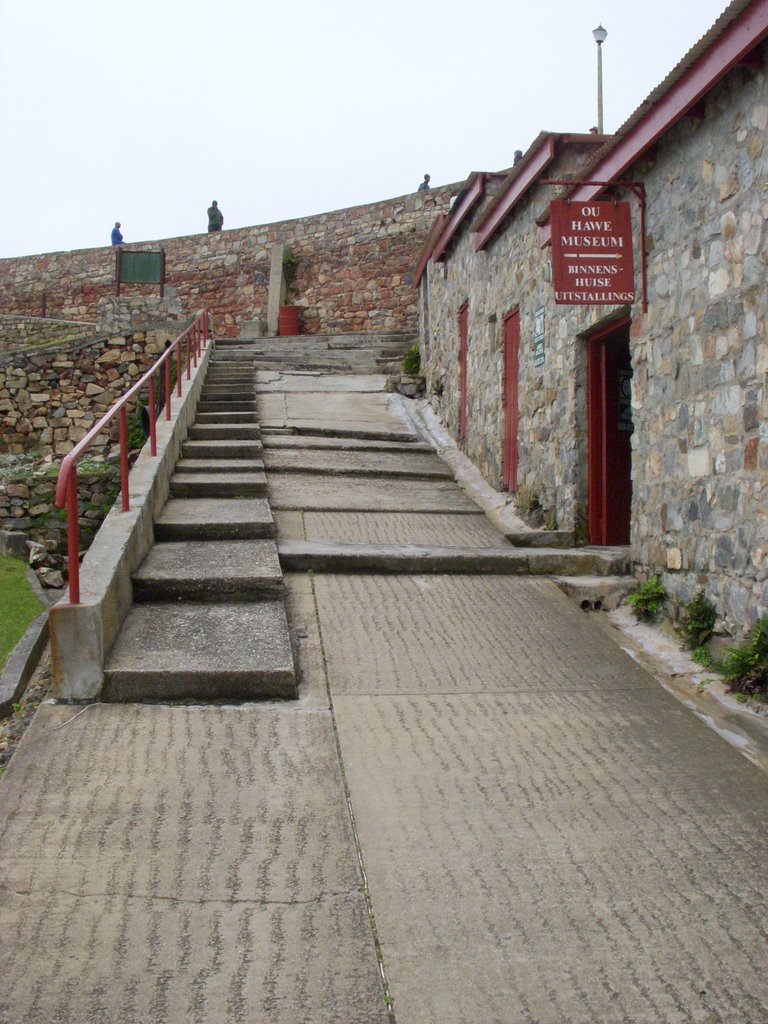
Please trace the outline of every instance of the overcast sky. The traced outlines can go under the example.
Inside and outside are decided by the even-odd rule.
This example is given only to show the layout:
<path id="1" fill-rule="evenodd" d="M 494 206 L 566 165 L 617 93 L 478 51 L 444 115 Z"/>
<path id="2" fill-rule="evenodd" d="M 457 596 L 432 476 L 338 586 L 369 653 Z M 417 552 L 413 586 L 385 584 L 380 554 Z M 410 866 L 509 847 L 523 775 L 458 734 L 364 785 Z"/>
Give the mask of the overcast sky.
<path id="1" fill-rule="evenodd" d="M 276 0 L 65 0 L 5 0 L 0 15 L 0 102 L 2 110 L 0 257 L 106 245 L 115 219 L 121 221 L 127 243 L 206 231 L 206 209 L 216 197 L 225 217 L 224 230 L 308 215 L 396 196 L 414 190 L 427 171 L 435 185 L 464 179 L 471 170 L 498 170 L 511 165 L 515 148 L 525 150 L 540 130 L 585 132 L 596 123 L 596 46 L 591 31 L 601 22 L 609 33 L 603 48 L 605 129 L 613 132 L 713 23 L 725 7 L 725 0 L 537 0 L 442 0 L 433 4 L 409 0 Z"/>

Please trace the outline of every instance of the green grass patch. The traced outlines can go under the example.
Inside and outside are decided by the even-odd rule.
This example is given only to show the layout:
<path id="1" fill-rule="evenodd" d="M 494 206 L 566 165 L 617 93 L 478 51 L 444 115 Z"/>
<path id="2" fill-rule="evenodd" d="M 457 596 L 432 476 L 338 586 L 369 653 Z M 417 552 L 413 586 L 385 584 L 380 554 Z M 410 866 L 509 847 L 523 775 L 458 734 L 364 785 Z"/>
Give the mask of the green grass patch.
<path id="1" fill-rule="evenodd" d="M 43 606 L 33 591 L 26 577 L 26 566 L 23 561 L 0 556 L 0 670 L 4 667 L 11 652 L 23 635 L 30 624 L 43 610 Z"/>

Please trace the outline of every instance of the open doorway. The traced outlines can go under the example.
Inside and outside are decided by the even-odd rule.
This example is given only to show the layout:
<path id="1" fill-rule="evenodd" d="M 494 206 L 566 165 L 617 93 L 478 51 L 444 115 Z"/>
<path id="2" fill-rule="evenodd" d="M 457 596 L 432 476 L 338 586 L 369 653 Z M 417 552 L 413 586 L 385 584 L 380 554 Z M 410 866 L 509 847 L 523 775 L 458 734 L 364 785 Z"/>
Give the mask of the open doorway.
<path id="1" fill-rule="evenodd" d="M 629 334 L 630 320 L 626 319 L 587 338 L 588 472 L 588 513 L 589 543 L 597 545 L 627 545 L 630 541 L 632 486 L 631 437 L 633 430 L 631 396 L 632 373 Z"/>

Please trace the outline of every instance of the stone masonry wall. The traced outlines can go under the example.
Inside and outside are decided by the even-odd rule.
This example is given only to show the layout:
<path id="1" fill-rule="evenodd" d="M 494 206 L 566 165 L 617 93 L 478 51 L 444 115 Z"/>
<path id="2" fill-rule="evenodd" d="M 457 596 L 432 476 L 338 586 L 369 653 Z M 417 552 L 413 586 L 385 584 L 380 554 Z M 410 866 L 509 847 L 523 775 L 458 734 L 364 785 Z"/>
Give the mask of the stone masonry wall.
<path id="1" fill-rule="evenodd" d="M 5 315 L 0 314 L 0 353 L 55 342 L 65 344 L 70 342 L 96 338 L 96 323 L 83 323 L 72 321 Z"/>
<path id="2" fill-rule="evenodd" d="M 145 324 L 145 330 L 125 330 L 94 341 L 70 345 L 60 344 L 0 356 L 0 451 L 13 454 L 30 453 L 40 457 L 67 454 L 90 428 L 151 364 L 169 340 L 173 340 L 184 328 L 186 321 L 179 320 L 171 302 L 163 302 L 165 316 L 161 316 L 160 300 L 134 300 L 130 303 L 137 325 Z M 112 445 L 109 432 L 94 441 L 94 452 L 103 452 Z M 121 322 L 116 310 L 108 309 L 118 329 Z"/>
<path id="3" fill-rule="evenodd" d="M 633 558 L 643 570 L 662 573 L 667 592 L 683 603 L 703 588 L 729 629 L 737 634 L 768 612 L 768 291 L 765 286 L 768 261 L 768 152 L 764 144 L 768 117 L 768 84 L 765 71 L 736 68 L 709 94 L 700 117 L 685 118 L 656 144 L 653 163 L 631 167 L 626 178 L 646 182 L 649 310 L 642 314 L 639 244 L 635 253 L 638 298 L 633 306 L 630 343 L 633 369 L 632 506 L 631 541 Z M 485 253 L 476 253 L 466 231 L 444 267 L 431 265 L 421 291 L 423 360 L 433 398 L 454 435 L 458 433 L 458 308 L 469 301 L 468 389 L 470 398 L 466 450 L 494 485 L 500 485 L 503 434 L 503 314 L 520 306 L 520 483 L 534 491 L 562 528 L 578 530 L 587 513 L 586 333 L 626 311 L 621 308 L 556 306 L 548 278 L 548 250 L 541 250 L 535 220 L 554 196 L 552 188 L 541 187 L 518 206 L 507 226 Z M 545 361 L 536 367 L 533 349 L 533 313 L 542 307 L 545 319 Z M 630 196 L 636 244 L 639 240 L 637 204 Z M 563 174 L 563 166 L 547 169 L 547 177 Z"/>
<path id="4" fill-rule="evenodd" d="M 423 193 L 414 193 L 392 200 L 279 223 L 148 242 L 126 248 L 165 249 L 167 265 L 166 294 L 178 298 L 189 315 L 206 306 L 212 309 L 218 334 L 238 335 L 241 323 L 266 317 L 271 250 L 276 241 L 283 241 L 298 260 L 294 303 L 302 307 L 302 330 L 306 333 L 342 333 L 415 328 L 418 302 L 409 278 L 435 213 L 446 207 L 457 186 L 446 186 Z M 115 251 L 110 247 L 0 260 L 0 312 L 34 316 L 40 313 L 43 294 L 48 315 L 77 320 L 95 320 L 99 300 L 114 294 Z M 123 286 L 125 295 L 157 294 L 157 286 Z"/>

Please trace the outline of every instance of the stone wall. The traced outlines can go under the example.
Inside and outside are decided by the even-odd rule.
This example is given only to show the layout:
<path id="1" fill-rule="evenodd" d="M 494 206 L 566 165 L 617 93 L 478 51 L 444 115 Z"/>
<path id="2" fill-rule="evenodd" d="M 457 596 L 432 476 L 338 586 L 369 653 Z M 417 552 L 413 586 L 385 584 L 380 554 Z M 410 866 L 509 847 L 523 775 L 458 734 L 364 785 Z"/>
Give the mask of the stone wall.
<path id="1" fill-rule="evenodd" d="M 54 556 L 56 568 L 62 567 L 66 548 L 66 512 L 55 508 L 54 499 L 59 465 L 50 462 L 34 463 L 21 459 L 14 461 L 0 455 L 0 530 L 20 531 L 30 540 L 42 545 Z M 113 461 L 96 462 L 84 460 L 78 467 L 79 519 L 80 548 L 86 550 L 119 492 L 119 468 Z"/>
<path id="2" fill-rule="evenodd" d="M 37 350 L 25 350 L 0 356 L 0 453 L 32 453 L 40 457 L 65 454 L 86 434 L 88 430 L 152 363 L 164 349 L 166 341 L 173 340 L 184 328 L 186 321 L 181 321 L 172 302 L 156 299 L 131 301 L 127 312 L 114 307 L 114 300 L 109 299 L 101 317 L 116 328 L 125 327 L 125 333 L 114 333 L 91 342 L 48 346 Z M 108 451 L 112 443 L 110 432 L 94 441 L 94 451 Z M 132 318 L 143 330 L 126 327 Z"/>
<path id="3" fill-rule="evenodd" d="M 74 321 L 7 315 L 0 314 L 0 353 L 55 343 L 66 344 L 78 341 L 95 339 L 97 332 L 95 323 L 82 323 Z"/>
<path id="4" fill-rule="evenodd" d="M 266 318 L 271 248 L 282 240 L 298 259 L 298 270 L 295 285 L 295 304 L 302 306 L 302 330 L 306 333 L 341 333 L 415 328 L 418 302 L 408 279 L 435 213 L 446 207 L 457 186 L 447 186 L 424 193 L 414 193 L 392 200 L 274 224 L 149 242 L 126 248 L 165 249 L 167 264 L 166 294 L 178 298 L 186 312 L 192 314 L 205 307 L 212 308 L 219 334 L 238 335 L 241 323 Z M 39 315 L 44 294 L 47 315 L 76 320 L 96 320 L 99 300 L 114 294 L 115 252 L 111 247 L 0 260 L 0 310 L 5 313 Z M 157 294 L 157 286 L 124 286 L 124 295 Z"/>
<path id="5" fill-rule="evenodd" d="M 764 146 L 768 115 L 768 84 L 764 70 L 734 69 L 708 96 L 702 110 L 675 125 L 656 145 L 652 162 L 629 169 L 627 179 L 644 181 L 647 193 L 648 311 L 642 312 L 639 245 L 635 253 L 639 297 L 631 309 L 632 403 L 633 407 L 631 548 L 640 569 L 662 573 L 668 593 L 683 603 L 704 588 L 729 629 L 738 633 L 768 611 L 768 291 L 765 286 L 768 261 L 768 152 Z M 548 270 L 548 250 L 541 250 L 536 222 L 554 193 L 542 185 L 517 206 L 507 225 L 485 252 L 476 253 L 466 230 L 444 266 L 431 264 L 421 289 L 423 364 L 434 400 L 453 435 L 459 434 L 458 309 L 469 302 L 469 423 L 465 449 L 493 484 L 500 486 L 503 436 L 503 316 L 519 306 L 521 328 L 519 482 L 535 492 L 561 528 L 579 530 L 587 514 L 586 335 L 627 309 L 555 306 Z M 536 366 L 533 344 L 533 314 L 545 310 L 545 363 Z M 636 243 L 640 236 L 636 202 L 630 198 Z M 563 174 L 563 165 L 547 169 L 547 177 Z"/>

